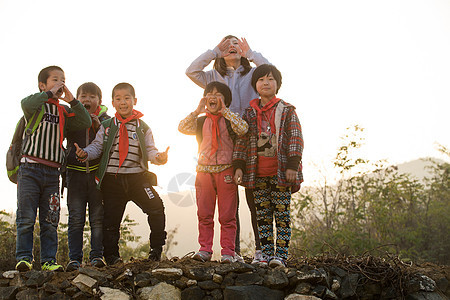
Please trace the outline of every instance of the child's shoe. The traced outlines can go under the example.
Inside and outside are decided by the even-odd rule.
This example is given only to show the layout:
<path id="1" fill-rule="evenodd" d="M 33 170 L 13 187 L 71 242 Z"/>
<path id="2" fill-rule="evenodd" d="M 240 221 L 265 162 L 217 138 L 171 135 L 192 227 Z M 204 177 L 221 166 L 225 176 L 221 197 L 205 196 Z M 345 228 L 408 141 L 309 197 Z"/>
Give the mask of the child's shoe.
<path id="1" fill-rule="evenodd" d="M 69 272 L 74 271 L 79 269 L 81 265 L 81 263 L 75 260 L 71 260 L 66 267 L 66 272 Z"/>
<path id="2" fill-rule="evenodd" d="M 255 253 L 254 258 L 251 264 L 254 265 L 258 265 L 263 259 L 263 257 L 262 250 L 256 250 Z M 266 262 L 267 264 L 267 261 Z"/>
<path id="3" fill-rule="evenodd" d="M 272 257 L 269 263 L 269 267 L 273 268 L 281 266 L 284 267 L 286 267 L 286 263 L 282 258 L 276 257 Z"/>
<path id="4" fill-rule="evenodd" d="M 205 251 L 198 251 L 198 252 L 194 254 L 193 259 L 198 261 L 205 262 L 210 261 L 212 256 L 212 253 Z"/>
<path id="5" fill-rule="evenodd" d="M 15 269 L 19 271 L 19 272 L 23 272 L 30 271 L 32 268 L 32 263 L 29 261 L 25 259 L 21 260 L 16 264 Z"/>
<path id="6" fill-rule="evenodd" d="M 121 258 L 113 255 L 114 256 L 110 256 L 105 258 L 107 265 L 111 266 L 112 265 L 118 264 L 123 262 Z"/>
<path id="7" fill-rule="evenodd" d="M 97 268 L 101 268 L 105 266 L 106 266 L 106 262 L 100 257 L 96 257 L 98 258 L 94 258 L 90 261 L 90 265 Z"/>
<path id="8" fill-rule="evenodd" d="M 154 248 L 150 251 L 148 259 L 154 261 L 159 261 L 161 260 L 162 248 L 160 247 L 156 247 L 158 248 Z"/>
<path id="9" fill-rule="evenodd" d="M 236 261 L 241 263 L 245 263 L 244 258 L 239 254 L 235 253 L 234 257 L 234 261 Z"/>
<path id="10" fill-rule="evenodd" d="M 230 255 L 222 255 L 221 259 L 221 263 L 223 264 L 227 264 L 232 263 L 236 261 L 234 257 Z"/>
<path id="11" fill-rule="evenodd" d="M 43 263 L 41 267 L 42 271 L 48 271 L 63 272 L 64 270 L 63 266 L 59 265 L 55 260 L 53 260 Z"/>

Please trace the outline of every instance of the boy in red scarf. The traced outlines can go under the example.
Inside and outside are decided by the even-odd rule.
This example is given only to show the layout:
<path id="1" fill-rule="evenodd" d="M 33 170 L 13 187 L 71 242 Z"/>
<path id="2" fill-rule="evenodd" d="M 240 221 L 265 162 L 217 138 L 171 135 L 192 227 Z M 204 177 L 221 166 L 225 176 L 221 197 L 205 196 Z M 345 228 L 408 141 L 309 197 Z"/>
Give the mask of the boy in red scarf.
<path id="1" fill-rule="evenodd" d="M 246 135 L 238 138 L 233 155 L 233 165 L 235 169 L 235 182 L 253 190 L 256 205 L 258 229 L 264 258 L 261 264 L 273 267 L 286 265 L 291 234 L 290 219 L 289 215 L 291 194 L 298 191 L 303 180 L 301 163 L 303 147 L 303 140 L 301 128 L 294 106 L 276 97 L 282 81 L 281 73 L 272 65 L 264 64 L 256 68 L 252 76 L 252 85 L 256 92 L 260 95 L 260 99 L 253 99 L 242 117 L 249 125 L 249 129 Z M 276 224 L 276 251 L 274 244 L 273 218 Z"/>
<path id="2" fill-rule="evenodd" d="M 197 136 L 199 147 L 199 154 L 195 187 L 196 187 L 197 208 L 200 250 L 192 258 L 204 262 L 211 260 L 214 231 L 214 214 L 217 197 L 219 220 L 221 226 L 220 243 L 222 248 L 221 255 L 221 263 L 233 263 L 236 257 L 235 248 L 236 229 L 237 187 L 233 181 L 232 157 L 235 137 L 246 133 L 248 129 L 247 123 L 238 115 L 229 110 L 232 98 L 230 89 L 225 84 L 215 81 L 207 85 L 202 98 L 196 110 L 181 121 L 178 128 L 181 133 Z M 207 116 L 197 117 L 203 112 Z"/>
<path id="3" fill-rule="evenodd" d="M 148 171 L 148 161 L 159 166 L 167 163 L 169 146 L 165 152 L 159 152 L 154 143 L 152 132 L 148 125 L 141 120 L 142 113 L 134 109 L 137 100 L 133 86 L 127 83 L 119 83 L 113 88 L 112 97 L 112 103 L 116 111 L 115 117 L 103 122 L 94 141 L 83 150 L 75 143 L 77 157 L 82 161 L 95 159 L 101 156 L 100 164 L 96 176 L 97 185 L 101 190 L 104 203 L 103 238 L 104 256 L 108 266 L 121 262 L 119 251 L 120 225 L 127 203 L 130 199 L 148 215 L 148 222 L 151 230 L 150 239 L 150 249 L 149 260 L 160 261 L 162 250 L 166 238 L 165 223 L 165 210 L 162 200 L 152 186 L 156 184 L 155 175 Z"/>
<path id="4" fill-rule="evenodd" d="M 20 271 L 28 271 L 32 269 L 33 253 L 33 232 L 38 209 L 39 211 L 40 239 L 41 244 L 40 259 L 42 271 L 64 271 L 63 267 L 56 262 L 56 257 L 58 241 L 57 230 L 60 214 L 60 200 L 59 181 L 60 171 L 65 159 L 65 150 L 63 146 L 63 141 L 69 131 L 81 130 L 91 126 L 91 120 L 89 114 L 80 102 L 75 99 L 65 84 L 65 74 L 59 66 L 50 66 L 41 70 L 38 76 L 39 93 L 28 96 L 21 101 L 22 109 L 27 122 L 31 120 L 34 114 L 38 114 L 36 129 L 31 135 L 25 137 L 22 146 L 22 156 L 18 174 L 17 193 L 17 202 L 16 224 L 17 228 L 16 251 L 16 269 Z M 61 105 L 59 99 L 71 105 Z"/>

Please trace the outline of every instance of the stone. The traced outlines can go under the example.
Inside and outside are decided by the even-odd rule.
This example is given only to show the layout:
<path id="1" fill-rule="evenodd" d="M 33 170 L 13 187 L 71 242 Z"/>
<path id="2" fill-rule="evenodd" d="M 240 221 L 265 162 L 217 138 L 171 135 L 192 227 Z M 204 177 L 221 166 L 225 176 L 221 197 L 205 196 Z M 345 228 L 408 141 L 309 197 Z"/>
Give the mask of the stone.
<path id="1" fill-rule="evenodd" d="M 10 280 L 6 278 L 0 278 L 0 287 L 8 287 L 9 285 Z"/>
<path id="2" fill-rule="evenodd" d="M 9 286 L 11 287 L 0 287 L 0 299 L 3 300 L 11 300 L 16 299 L 16 295 L 19 291 L 19 288 L 14 286 Z"/>
<path id="3" fill-rule="evenodd" d="M 11 271 L 6 271 L 2 273 L 2 276 L 5 278 L 11 279 L 15 277 L 16 275 L 20 274 L 20 272 L 16 270 L 9 270 Z"/>
<path id="4" fill-rule="evenodd" d="M 216 289 L 211 291 L 211 295 L 214 300 L 222 300 L 223 298 L 222 290 L 220 289 Z"/>
<path id="5" fill-rule="evenodd" d="M 27 272 L 26 272 L 24 276 L 26 277 L 25 285 L 28 287 L 41 287 L 45 282 L 49 281 L 53 278 L 54 274 L 53 272 L 38 271 L 32 270 Z"/>
<path id="6" fill-rule="evenodd" d="M 447 298 L 443 296 L 438 293 L 434 292 L 427 292 L 419 291 L 421 292 L 417 292 L 407 295 L 406 300 L 446 300 Z"/>
<path id="7" fill-rule="evenodd" d="M 175 268 L 162 268 L 160 269 L 156 269 L 152 270 L 152 275 L 159 279 L 164 280 L 175 280 L 179 279 L 183 275 L 183 271 L 181 269 Z"/>
<path id="8" fill-rule="evenodd" d="M 47 282 L 43 284 L 43 288 L 47 293 L 52 294 L 61 292 L 58 286 L 52 283 L 48 282 Z"/>
<path id="9" fill-rule="evenodd" d="M 237 286 L 256 285 L 262 285 L 264 281 L 264 278 L 255 273 L 245 273 L 243 274 L 238 274 L 235 280 L 235 283 L 233 283 Z"/>
<path id="10" fill-rule="evenodd" d="M 338 267 L 332 266 L 329 267 L 330 272 L 340 277 L 341 278 L 342 278 L 348 275 L 348 272 Z"/>
<path id="11" fill-rule="evenodd" d="M 189 280 L 188 280 L 186 284 L 187 284 L 188 287 L 195 286 L 197 285 L 197 280 L 191 279 Z"/>
<path id="12" fill-rule="evenodd" d="M 60 292 L 59 293 L 55 293 L 44 297 L 42 296 L 41 295 L 40 299 L 51 300 L 68 300 L 72 299 L 77 300 L 82 300 L 79 298 L 72 298 Z M 86 299 L 87 299 L 87 297 L 83 298 Z"/>
<path id="13" fill-rule="evenodd" d="M 15 299 L 20 300 L 39 300 L 39 294 L 37 290 L 35 289 L 26 289 L 17 293 Z"/>
<path id="14" fill-rule="evenodd" d="M 213 274 L 213 282 L 220 284 L 223 282 L 223 276 L 222 276 L 218 274 Z"/>
<path id="15" fill-rule="evenodd" d="M 211 280 L 206 280 L 208 281 L 204 281 L 198 282 L 198 286 L 202 289 L 206 290 L 210 290 L 219 289 L 221 287 L 220 284 L 216 283 Z"/>
<path id="16" fill-rule="evenodd" d="M 89 297 L 84 293 L 82 291 L 78 291 L 77 293 L 70 297 L 72 298 L 69 299 L 78 300 L 86 300 L 92 298 L 91 296 Z"/>
<path id="17" fill-rule="evenodd" d="M 70 287 L 66 289 L 65 290 L 65 294 L 66 294 L 71 297 L 72 297 L 77 293 L 80 291 L 78 287 L 74 286 Z"/>
<path id="18" fill-rule="evenodd" d="M 128 300 L 132 298 L 127 294 L 126 293 L 121 291 L 121 290 L 104 287 L 100 287 L 100 291 L 104 294 L 100 297 L 100 299 L 105 300 Z"/>
<path id="19" fill-rule="evenodd" d="M 79 273 L 86 275 L 97 280 L 99 284 L 100 285 L 105 286 L 109 281 L 113 280 L 113 278 L 110 274 L 106 274 L 103 272 L 98 271 L 98 270 L 91 267 L 85 267 L 83 268 L 79 268 Z"/>
<path id="20" fill-rule="evenodd" d="M 263 299 L 280 300 L 284 299 L 284 294 L 282 291 L 269 289 L 269 288 L 261 286 L 251 285 L 253 286 L 229 286 L 225 288 L 223 293 L 224 297 L 224 300 L 233 300 L 237 299 L 242 300 L 259 300 Z"/>
<path id="21" fill-rule="evenodd" d="M 283 299 L 286 300 L 319 300 L 321 299 L 314 296 L 306 295 L 294 294 L 290 294 Z"/>
<path id="22" fill-rule="evenodd" d="M 301 282 L 296 286 L 295 291 L 298 294 L 307 294 L 311 291 L 312 287 L 313 286 L 309 283 L 305 282 Z"/>
<path id="23" fill-rule="evenodd" d="M 211 280 L 213 275 L 214 271 L 213 269 L 202 267 L 198 267 L 200 268 L 193 268 L 188 270 L 185 275 L 186 276 L 191 279 L 194 279 L 198 281 Z"/>
<path id="24" fill-rule="evenodd" d="M 301 271 L 298 272 L 296 276 L 298 282 L 307 282 L 313 284 L 324 284 L 328 286 L 328 277 L 327 272 L 322 268 L 318 268 L 320 269 L 315 269 L 311 270 L 306 273 Z"/>
<path id="25" fill-rule="evenodd" d="M 237 262 L 233 262 L 235 263 L 227 264 L 222 264 L 218 266 L 215 268 L 215 272 L 220 275 L 225 275 L 231 272 L 238 273 L 242 273 L 251 272 L 255 270 L 255 267 L 249 264 Z"/>
<path id="26" fill-rule="evenodd" d="M 274 270 L 269 271 L 264 278 L 264 285 L 272 289 L 281 289 L 285 287 L 289 284 L 289 280 L 284 272 L 278 269 L 274 269 Z"/>
<path id="27" fill-rule="evenodd" d="M 344 278 L 341 285 L 340 294 L 341 298 L 344 298 L 352 296 L 356 294 L 357 287 L 359 278 L 359 274 L 349 274 L 348 276 L 344 277 Z"/>
<path id="28" fill-rule="evenodd" d="M 172 300 L 181 299 L 181 291 L 177 288 L 164 282 L 162 282 L 153 287 L 145 287 L 141 289 L 138 299 L 143 300 L 148 300 L 155 299 L 162 300 Z"/>
<path id="29" fill-rule="evenodd" d="M 340 289 L 341 285 L 340 281 L 337 279 L 333 279 L 331 286 L 331 290 L 334 292 L 335 292 Z"/>
<path id="30" fill-rule="evenodd" d="M 202 300 L 205 296 L 206 295 L 205 291 L 196 286 L 193 286 L 183 290 L 181 293 L 181 299 L 184 300 Z"/>
<path id="31" fill-rule="evenodd" d="M 436 287 L 436 282 L 432 279 L 426 276 L 421 274 L 417 274 L 409 281 L 408 285 L 408 289 L 409 293 L 412 293 L 420 291 L 431 292 L 435 291 Z"/>
<path id="32" fill-rule="evenodd" d="M 93 294 L 93 289 L 97 283 L 97 280 L 88 276 L 84 274 L 80 274 L 71 282 L 82 291 L 86 293 Z"/>
<path id="33" fill-rule="evenodd" d="M 314 296 L 318 296 L 316 297 L 322 298 L 325 293 L 325 292 L 327 288 L 325 286 L 319 285 L 317 286 L 313 289 L 311 293 Z"/>
<path id="34" fill-rule="evenodd" d="M 143 272 L 136 275 L 135 279 L 134 277 L 134 282 L 135 286 L 140 287 L 145 287 L 151 285 L 151 274 L 147 272 Z"/>

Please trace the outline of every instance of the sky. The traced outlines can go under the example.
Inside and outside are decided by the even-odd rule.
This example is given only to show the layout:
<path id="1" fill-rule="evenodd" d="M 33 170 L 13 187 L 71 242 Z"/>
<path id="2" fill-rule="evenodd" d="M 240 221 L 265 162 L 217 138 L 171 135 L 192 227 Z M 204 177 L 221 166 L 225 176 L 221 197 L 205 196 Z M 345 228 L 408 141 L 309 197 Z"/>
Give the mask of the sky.
<path id="1" fill-rule="evenodd" d="M 114 115 L 111 103 L 111 90 L 119 81 L 134 84 L 137 100 L 136 109 L 144 113 L 143 119 L 152 129 L 157 147 L 163 152 L 170 145 L 169 162 L 163 166 L 153 166 L 152 170 L 159 175 L 159 192 L 163 194 L 170 190 L 169 183 L 180 174 L 195 174 L 197 144 L 194 137 L 181 135 L 177 130 L 178 122 L 196 108 L 203 91 L 185 75 L 186 67 L 205 50 L 212 49 L 228 34 L 246 38 L 252 50 L 259 52 L 281 71 L 284 81 L 277 96 L 295 106 L 302 126 L 305 144 L 303 158 L 305 185 L 313 185 L 318 175 L 317 166 L 333 159 L 346 128 L 356 123 L 365 128 L 364 155 L 371 160 L 385 159 L 394 164 L 429 156 L 440 157 L 435 143 L 450 147 L 450 103 L 450 1 L 429 0 L 343 1 L 330 0 L 288 1 L 167 1 L 100 1 L 0 0 L 0 87 L 3 93 L 3 110 L 0 152 L 6 153 L 16 124 L 21 115 L 20 100 L 37 91 L 37 75 L 41 69 L 52 64 L 64 68 L 68 88 L 74 93 L 80 84 L 89 81 L 97 83 L 103 91 L 103 102 Z M 0 186 L 3 194 L 0 209 L 16 210 L 16 186 L 8 181 L 5 170 L 0 179 Z M 3 154 L 0 158 L 0 164 L 5 165 Z"/>

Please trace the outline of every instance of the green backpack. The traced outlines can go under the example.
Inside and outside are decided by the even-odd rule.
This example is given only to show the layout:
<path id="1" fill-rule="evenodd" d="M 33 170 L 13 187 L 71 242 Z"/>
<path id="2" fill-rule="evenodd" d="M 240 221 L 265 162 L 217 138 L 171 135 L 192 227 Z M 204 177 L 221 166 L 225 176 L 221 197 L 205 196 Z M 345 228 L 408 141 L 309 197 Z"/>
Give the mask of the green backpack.
<path id="1" fill-rule="evenodd" d="M 44 111 L 41 106 L 33 115 L 30 121 L 27 123 L 23 115 L 16 126 L 16 127 L 11 144 L 7 152 L 6 158 L 6 162 L 7 174 L 10 181 L 17 184 L 17 179 L 20 162 L 22 155 L 22 146 L 24 141 L 35 131 L 39 124 L 42 119 L 43 113 Z"/>

